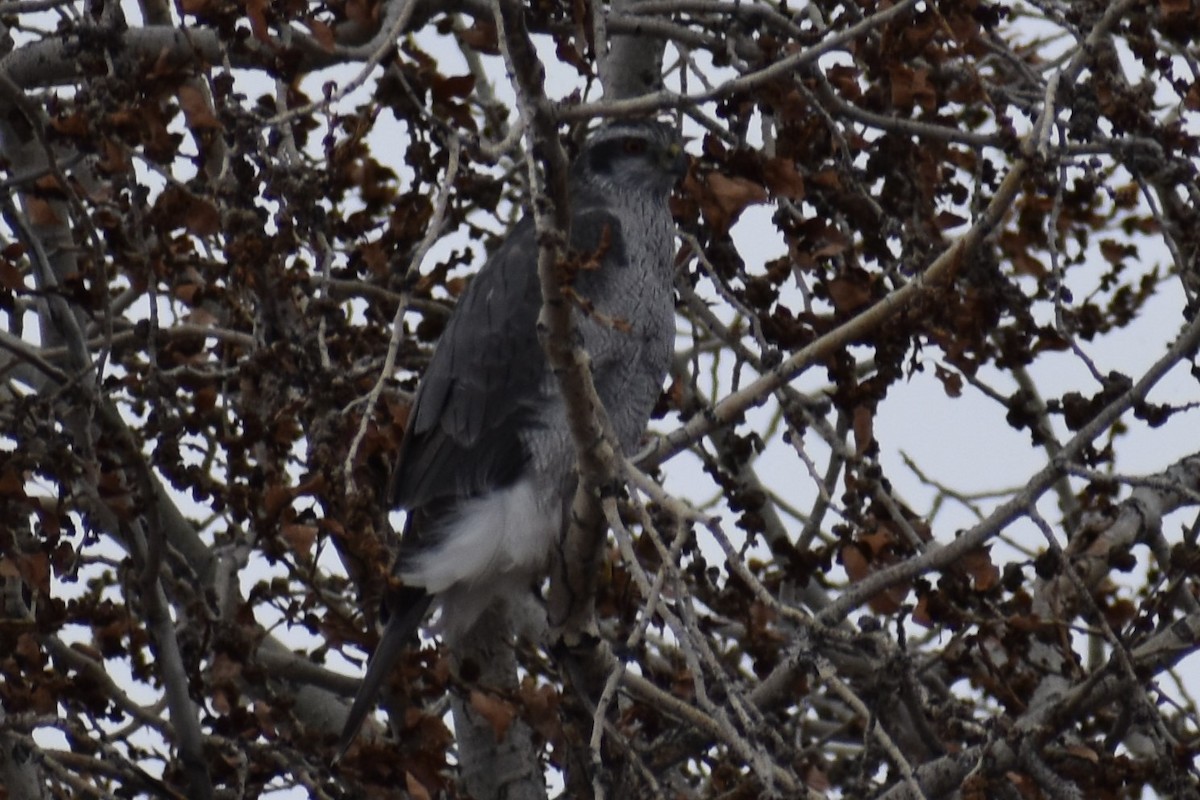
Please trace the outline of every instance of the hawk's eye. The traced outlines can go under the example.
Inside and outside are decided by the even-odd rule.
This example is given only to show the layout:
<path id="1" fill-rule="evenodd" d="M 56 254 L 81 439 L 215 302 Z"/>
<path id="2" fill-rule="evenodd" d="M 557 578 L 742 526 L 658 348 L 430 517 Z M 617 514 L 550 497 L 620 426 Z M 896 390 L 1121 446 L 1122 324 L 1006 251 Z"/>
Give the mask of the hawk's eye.
<path id="1" fill-rule="evenodd" d="M 634 138 L 628 138 L 623 140 L 622 145 L 624 152 L 628 154 L 635 155 L 644 154 L 647 150 L 647 143 L 644 139 Z"/>

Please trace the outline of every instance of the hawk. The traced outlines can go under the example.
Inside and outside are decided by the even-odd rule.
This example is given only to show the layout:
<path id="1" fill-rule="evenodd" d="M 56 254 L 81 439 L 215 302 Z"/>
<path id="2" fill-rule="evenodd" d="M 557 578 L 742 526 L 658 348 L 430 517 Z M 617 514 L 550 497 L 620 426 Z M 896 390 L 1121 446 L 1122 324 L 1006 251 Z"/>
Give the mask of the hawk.
<path id="1" fill-rule="evenodd" d="M 465 635 L 486 608 L 529 591 L 530 583 L 544 571 L 552 546 L 562 530 L 576 482 L 574 446 L 561 393 L 538 340 L 537 321 L 542 304 L 534 219 L 527 213 L 470 282 L 438 342 L 415 398 L 391 483 L 391 506 L 409 511 L 395 572 L 404 586 L 385 602 L 388 620 L 344 727 L 342 750 L 351 742 L 404 646 L 435 600 L 440 606 L 440 631 L 451 644 Z M 590 134 L 569 172 L 571 219 L 569 248 L 589 262 L 575 274 L 572 290 L 588 313 L 576 315 L 576 330 L 591 361 L 594 384 L 624 453 L 631 453 L 641 438 L 668 369 L 674 342 L 673 280 L 674 226 L 667 199 L 687 164 L 679 138 L 667 125 L 648 121 L 616 121 Z"/>

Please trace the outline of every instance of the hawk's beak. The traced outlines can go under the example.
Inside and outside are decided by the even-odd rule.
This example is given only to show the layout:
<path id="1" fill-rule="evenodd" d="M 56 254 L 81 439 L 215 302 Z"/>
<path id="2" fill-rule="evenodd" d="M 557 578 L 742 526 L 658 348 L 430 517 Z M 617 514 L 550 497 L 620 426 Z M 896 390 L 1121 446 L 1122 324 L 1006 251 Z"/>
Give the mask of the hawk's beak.
<path id="1" fill-rule="evenodd" d="M 688 157 L 682 146 L 677 143 L 672 143 L 667 147 L 664 155 L 665 167 L 667 170 L 678 177 L 681 177 L 686 174 L 688 166 Z"/>

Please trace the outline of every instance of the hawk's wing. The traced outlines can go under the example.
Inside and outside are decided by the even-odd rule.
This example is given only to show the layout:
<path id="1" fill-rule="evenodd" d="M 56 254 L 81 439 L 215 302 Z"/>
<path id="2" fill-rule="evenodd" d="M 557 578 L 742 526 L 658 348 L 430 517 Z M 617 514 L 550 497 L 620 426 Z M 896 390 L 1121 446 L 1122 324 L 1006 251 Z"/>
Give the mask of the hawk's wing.
<path id="1" fill-rule="evenodd" d="M 518 432 L 537 423 L 548 368 L 537 337 L 536 322 L 542 304 L 537 269 L 538 246 L 532 216 L 523 219 L 470 283 L 440 339 L 417 393 L 393 478 L 392 505 L 413 510 L 440 501 L 456 501 L 513 483 L 529 458 Z M 585 195 L 574 198 L 570 248 L 582 254 L 601 254 L 601 270 L 623 264 L 627 258 L 619 220 L 596 198 Z"/>

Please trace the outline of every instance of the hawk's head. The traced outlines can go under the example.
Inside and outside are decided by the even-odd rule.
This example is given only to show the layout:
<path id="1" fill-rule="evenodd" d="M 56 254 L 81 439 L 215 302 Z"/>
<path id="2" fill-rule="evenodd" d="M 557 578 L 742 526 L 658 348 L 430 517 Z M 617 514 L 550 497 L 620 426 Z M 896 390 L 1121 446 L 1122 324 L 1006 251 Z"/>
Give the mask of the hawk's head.
<path id="1" fill-rule="evenodd" d="M 617 121 L 609 123 L 591 133 L 576 161 L 575 168 L 580 177 L 603 187 L 627 191 L 641 191 L 666 195 L 686 170 L 686 159 L 680 137 L 668 126 L 657 122 L 643 121 Z"/>

